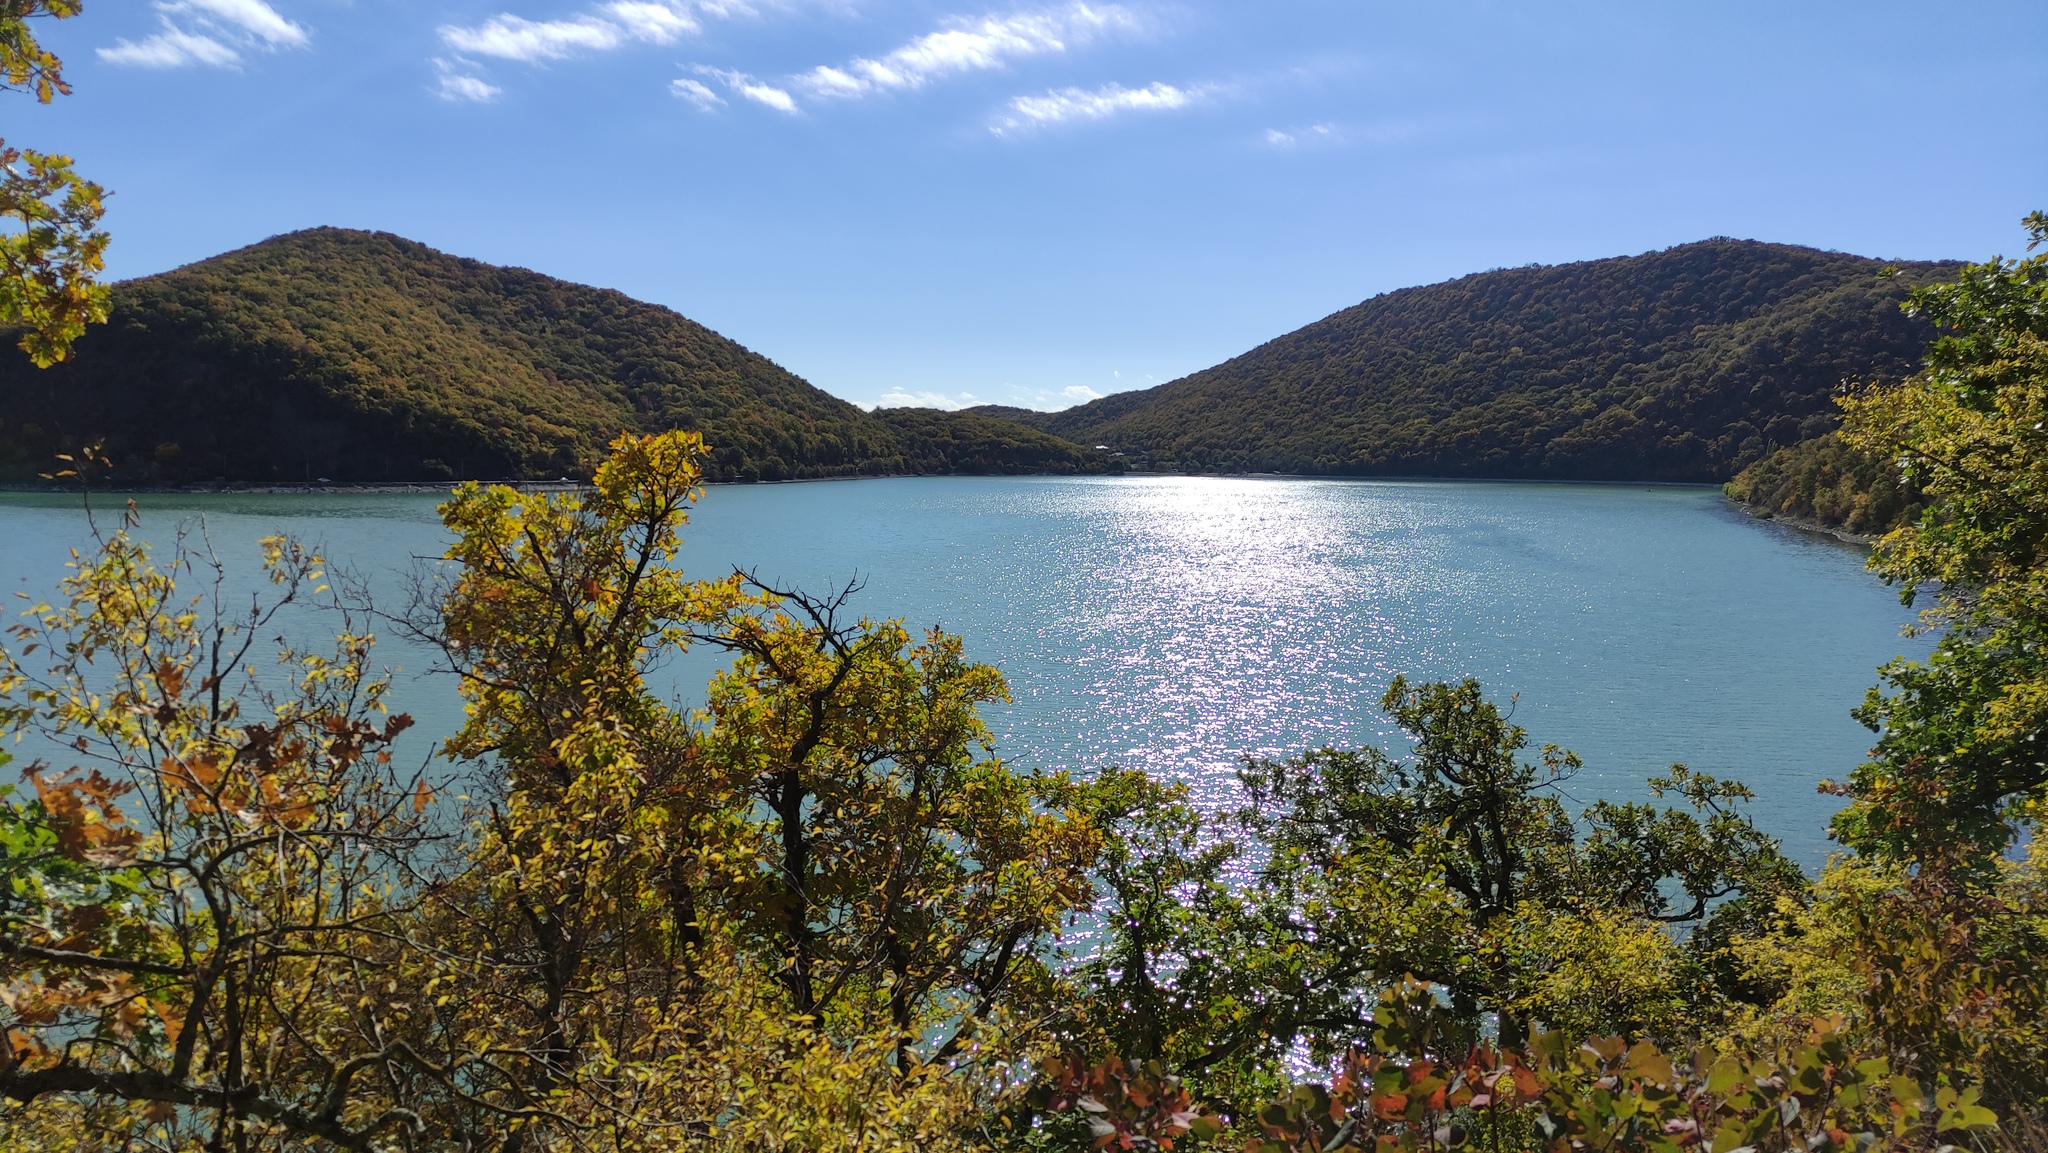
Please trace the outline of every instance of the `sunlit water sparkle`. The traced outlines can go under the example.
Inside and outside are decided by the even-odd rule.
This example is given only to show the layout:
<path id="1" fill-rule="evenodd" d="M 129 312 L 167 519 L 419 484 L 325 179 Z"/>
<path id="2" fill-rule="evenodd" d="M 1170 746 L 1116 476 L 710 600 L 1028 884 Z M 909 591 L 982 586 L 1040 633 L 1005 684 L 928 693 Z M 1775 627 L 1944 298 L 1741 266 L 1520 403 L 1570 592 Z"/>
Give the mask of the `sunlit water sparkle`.
<path id="1" fill-rule="evenodd" d="M 1675 761 L 1749 782 L 1761 796 L 1756 816 L 1811 868 L 1825 857 L 1824 822 L 1836 803 L 1814 791 L 1818 779 L 1847 774 L 1871 741 L 1849 715 L 1884 658 L 1925 648 L 1898 635 L 1910 613 L 1862 569 L 1862 549 L 1746 518 L 1710 489 L 1589 485 L 1144 477 L 1140 478 L 929 478 L 711 488 L 695 514 L 682 559 L 689 572 L 714 577 L 736 566 L 817 591 L 861 575 L 860 611 L 948 628 L 1009 677 L 1014 703 L 988 711 L 1002 754 L 1019 767 L 1080 770 L 1116 763 L 1186 780 L 1207 807 L 1232 805 L 1237 758 L 1322 745 L 1399 742 L 1376 703 L 1390 678 L 1481 678 L 1540 744 L 1552 741 L 1580 752 L 1588 767 L 1568 788 L 1578 802 L 1645 797 L 1644 780 Z M 436 555 L 444 543 L 430 497 L 396 495 L 194 496 L 139 497 L 151 538 L 200 513 L 221 553 L 248 573 L 260 534 L 293 531 L 365 575 L 383 602 L 397 603 L 410 557 Z M 75 496 L 0 493 L 0 582 L 47 596 L 70 548 L 87 542 Z M 389 644 L 383 655 L 402 666 L 397 696 L 430 733 L 445 733 L 459 716 L 447 680 L 421 677 L 427 653 Z M 719 656 L 700 649 L 662 670 L 677 698 L 695 700 Z"/>

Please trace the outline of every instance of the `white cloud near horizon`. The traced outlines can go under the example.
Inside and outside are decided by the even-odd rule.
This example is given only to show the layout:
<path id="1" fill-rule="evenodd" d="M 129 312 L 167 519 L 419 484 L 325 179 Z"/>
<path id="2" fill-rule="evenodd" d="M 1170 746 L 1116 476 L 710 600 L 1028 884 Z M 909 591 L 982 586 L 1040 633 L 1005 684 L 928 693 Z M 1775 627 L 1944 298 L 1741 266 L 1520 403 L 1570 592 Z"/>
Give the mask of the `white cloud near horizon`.
<path id="1" fill-rule="evenodd" d="M 797 82 L 817 97 L 854 98 L 881 91 L 914 89 L 947 74 L 1001 68 L 1009 59 L 1067 51 L 1070 44 L 1079 44 L 1108 31 L 1137 28 L 1139 21 L 1122 6 L 1075 3 L 1062 7 L 956 21 L 953 26 L 914 39 L 878 58 L 857 58 L 842 67 L 820 66 L 800 76 Z"/>
<path id="2" fill-rule="evenodd" d="M 241 49 L 275 50 L 310 45 L 310 36 L 303 27 L 283 16 L 265 0 L 159 0 L 155 5 L 162 30 L 138 42 L 118 38 L 113 46 L 96 49 L 98 57 L 111 64 L 163 69 L 199 65 L 231 69 L 241 64 Z"/>
<path id="3" fill-rule="evenodd" d="M 1000 136 L 1008 130 L 1056 125 L 1066 122 L 1100 120 L 1130 112 L 1151 112 L 1180 110 L 1202 99 L 1203 90 L 1181 88 L 1156 82 L 1144 88 L 1130 89 L 1114 83 L 1091 91 L 1074 87 L 1049 91 L 1041 96 L 1018 96 L 1009 103 L 1011 114 L 990 129 Z"/>
<path id="4" fill-rule="evenodd" d="M 967 391 L 950 395 L 930 390 L 913 391 L 902 387 L 893 388 L 879 397 L 869 409 L 902 408 L 928 408 L 955 411 L 990 403 L 1000 403 L 1041 411 L 1058 411 L 1101 398 L 1104 394 L 1086 385 L 1069 385 L 1055 392 L 1037 388 L 1026 393 L 1013 390 L 1007 399 L 992 401 Z"/>
<path id="5" fill-rule="evenodd" d="M 534 21 L 505 12 L 474 26 L 443 25 L 437 30 L 444 44 L 457 52 L 530 63 L 617 49 L 632 41 L 667 45 L 702 28 L 688 4 L 663 0 L 614 0 L 592 12 L 564 19 Z M 698 5 L 705 10 L 721 15 L 736 9 L 726 5 Z"/>
<path id="6" fill-rule="evenodd" d="M 912 393 L 896 387 L 878 398 L 875 408 L 903 408 L 907 407 L 934 408 L 949 411 L 955 411 L 981 403 L 973 394 L 963 392 L 954 397 L 931 391 L 923 391 Z"/>

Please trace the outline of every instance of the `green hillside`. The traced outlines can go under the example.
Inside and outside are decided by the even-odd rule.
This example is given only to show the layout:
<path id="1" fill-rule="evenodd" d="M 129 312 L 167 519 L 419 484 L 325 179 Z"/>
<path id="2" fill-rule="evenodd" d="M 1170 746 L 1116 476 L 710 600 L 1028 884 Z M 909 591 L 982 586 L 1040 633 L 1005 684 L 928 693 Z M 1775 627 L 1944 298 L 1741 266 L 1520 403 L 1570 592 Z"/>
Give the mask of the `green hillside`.
<path id="1" fill-rule="evenodd" d="M 1919 517 L 1925 499 L 1916 486 L 1901 477 L 1895 464 L 1858 451 L 1832 433 L 1774 451 L 1743 469 L 1723 487 L 1726 494 L 1759 516 L 1788 519 L 1801 525 L 1876 537 Z"/>
<path id="2" fill-rule="evenodd" d="M 31 480 L 59 452 L 104 436 L 121 481 L 140 482 L 525 478 L 587 475 L 619 431 L 700 430 L 715 450 L 711 479 L 775 479 L 866 474 L 1096 468 L 1092 456 L 1053 436 L 988 418 L 871 414 L 825 393 L 766 359 L 668 309 L 526 271 L 456 258 L 392 235 L 324 228 L 285 235 L 174 271 L 116 285 L 111 320 L 79 341 L 72 361 L 40 371 L 10 346 L 0 358 L 0 480 Z"/>
<path id="3" fill-rule="evenodd" d="M 1908 264 L 1896 280 L 1880 280 L 1883 262 L 1793 246 L 1716 239 L 1634 257 L 1493 271 L 1378 296 L 1184 379 L 1049 415 L 989 407 L 976 412 L 1023 421 L 1086 445 L 1103 444 L 1161 468 L 1350 475 L 1426 475 L 1694 481 L 1721 481 L 1774 449 L 1828 432 L 1837 420 L 1830 396 L 1844 379 L 1897 379 L 1915 370 L 1933 332 L 1898 310 L 1908 287 L 1953 272 L 1955 265 Z"/>

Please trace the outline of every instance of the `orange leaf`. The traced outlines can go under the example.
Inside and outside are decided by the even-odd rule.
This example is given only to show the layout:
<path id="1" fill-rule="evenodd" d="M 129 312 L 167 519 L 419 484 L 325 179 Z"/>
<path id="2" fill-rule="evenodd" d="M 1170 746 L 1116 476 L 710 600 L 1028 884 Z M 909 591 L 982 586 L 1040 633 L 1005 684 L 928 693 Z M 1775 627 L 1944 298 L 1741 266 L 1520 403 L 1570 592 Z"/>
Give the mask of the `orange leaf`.
<path id="1" fill-rule="evenodd" d="M 168 1041 L 172 1046 L 176 1045 L 183 1029 L 185 1020 L 183 1012 L 170 1004 L 151 1001 L 148 1006 L 164 1024 Z"/>

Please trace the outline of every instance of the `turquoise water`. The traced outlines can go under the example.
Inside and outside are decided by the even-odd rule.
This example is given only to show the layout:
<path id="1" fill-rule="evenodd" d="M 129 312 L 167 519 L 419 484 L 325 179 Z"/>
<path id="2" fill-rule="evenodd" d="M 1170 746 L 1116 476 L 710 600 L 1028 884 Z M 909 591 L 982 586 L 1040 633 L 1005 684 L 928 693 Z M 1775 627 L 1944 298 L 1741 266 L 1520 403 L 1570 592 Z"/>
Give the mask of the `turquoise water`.
<path id="1" fill-rule="evenodd" d="M 917 478 L 712 488 L 696 513 L 683 558 L 688 571 L 712 577 L 737 566 L 817 591 L 860 575 L 867 614 L 947 627 L 1008 675 L 1015 703 L 989 713 L 1003 754 L 1018 766 L 1083 769 L 1121 763 L 1188 780 L 1209 805 L 1230 804 L 1236 758 L 1321 745 L 1396 741 L 1375 703 L 1391 676 L 1482 679 L 1533 736 L 1578 750 L 1587 768 L 1568 788 L 1577 801 L 1644 797 L 1643 780 L 1675 761 L 1748 782 L 1760 795 L 1757 818 L 1813 867 L 1828 850 L 1821 828 L 1836 804 L 1813 787 L 1854 767 L 1871 739 L 1849 716 L 1883 659 L 1925 648 L 1898 635 L 1910 614 L 1862 569 L 1863 549 L 1746 518 L 1709 489 L 1592 485 L 1161 478 Z M 144 496 L 144 533 L 157 540 L 195 519 L 240 574 L 252 570 L 257 536 L 289 530 L 363 575 L 381 602 L 396 605 L 412 558 L 437 555 L 442 539 L 430 496 L 321 494 L 300 496 Z M 86 532 L 75 497 L 0 493 L 0 587 L 46 592 Z M 400 666 L 398 699 L 435 732 L 458 716 L 448 681 L 423 675 L 428 653 L 387 644 L 384 657 Z M 694 699 L 718 658 L 698 651 L 663 670 L 679 699 Z"/>

